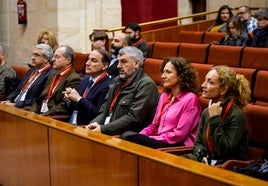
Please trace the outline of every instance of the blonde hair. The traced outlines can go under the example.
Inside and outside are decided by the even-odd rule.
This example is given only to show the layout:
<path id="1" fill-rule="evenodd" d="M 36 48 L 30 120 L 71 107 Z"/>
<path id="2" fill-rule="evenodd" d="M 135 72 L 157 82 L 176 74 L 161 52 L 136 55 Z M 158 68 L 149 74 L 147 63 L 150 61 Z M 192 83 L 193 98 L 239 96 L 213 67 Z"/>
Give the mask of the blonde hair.
<path id="1" fill-rule="evenodd" d="M 42 37 L 47 36 L 48 40 L 48 44 L 53 50 L 54 51 L 58 48 L 59 44 L 58 46 L 58 42 L 55 35 L 51 32 L 47 30 L 46 30 L 42 32 L 41 32 L 38 37 L 37 42 L 37 44 L 41 44 Z"/>
<path id="2" fill-rule="evenodd" d="M 248 103 L 250 98 L 251 92 L 248 80 L 243 76 L 245 75 L 237 74 L 229 67 L 225 66 L 216 66 L 212 68 L 218 72 L 220 85 L 222 87 L 227 87 L 228 89 L 226 93 L 225 98 L 230 97 L 233 102 L 234 103 L 240 107 L 242 108 L 243 107 Z"/>

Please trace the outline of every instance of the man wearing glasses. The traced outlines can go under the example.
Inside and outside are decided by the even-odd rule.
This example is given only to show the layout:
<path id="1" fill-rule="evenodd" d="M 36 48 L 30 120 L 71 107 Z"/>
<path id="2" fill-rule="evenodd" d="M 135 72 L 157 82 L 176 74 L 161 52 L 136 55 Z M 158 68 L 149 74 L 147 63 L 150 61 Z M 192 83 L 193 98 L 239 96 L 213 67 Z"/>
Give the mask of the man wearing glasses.
<path id="1" fill-rule="evenodd" d="M 251 16 L 251 11 L 250 7 L 246 6 L 243 6 L 239 7 L 238 11 L 238 15 L 237 15 L 240 19 L 245 25 L 245 28 L 248 33 L 252 33 L 252 31 L 258 27 L 257 24 L 257 19 L 255 19 L 255 18 Z"/>
<path id="2" fill-rule="evenodd" d="M 52 49 L 49 45 L 43 44 L 38 44 L 33 51 L 31 59 L 32 59 L 32 63 L 29 65 L 33 66 L 27 72 L 21 81 L 17 89 L 12 92 L 7 96 L 7 100 L 0 102 L 9 105 L 15 106 L 21 108 L 23 107 L 32 105 L 39 96 L 41 93 L 48 78 L 53 71 L 54 71 L 51 67 L 50 63 L 53 55 L 53 51 Z"/>

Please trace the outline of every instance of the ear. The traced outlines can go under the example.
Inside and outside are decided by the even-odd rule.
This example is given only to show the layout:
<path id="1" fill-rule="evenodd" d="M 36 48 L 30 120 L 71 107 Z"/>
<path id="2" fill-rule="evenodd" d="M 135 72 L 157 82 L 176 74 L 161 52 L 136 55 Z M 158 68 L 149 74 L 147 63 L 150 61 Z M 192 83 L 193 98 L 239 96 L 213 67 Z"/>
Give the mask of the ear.
<path id="1" fill-rule="evenodd" d="M 102 69 L 103 71 L 108 69 L 109 65 L 108 67 L 108 64 L 105 63 L 105 65 L 104 63 Z"/>
<path id="2" fill-rule="evenodd" d="M 141 63 L 139 60 L 136 60 L 135 63 L 135 67 L 138 68 L 139 68 L 139 67 Z"/>
<path id="3" fill-rule="evenodd" d="M 221 88 L 220 89 L 220 94 L 221 96 L 225 95 L 228 90 L 228 87 L 226 86 Z"/>

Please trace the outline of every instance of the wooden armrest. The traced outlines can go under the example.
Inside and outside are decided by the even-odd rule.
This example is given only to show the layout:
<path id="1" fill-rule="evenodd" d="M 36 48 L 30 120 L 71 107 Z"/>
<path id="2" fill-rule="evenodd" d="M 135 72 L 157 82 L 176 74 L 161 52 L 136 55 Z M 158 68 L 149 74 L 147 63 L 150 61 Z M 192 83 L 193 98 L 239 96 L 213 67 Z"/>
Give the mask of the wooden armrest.
<path id="1" fill-rule="evenodd" d="M 244 161 L 240 160 L 229 160 L 227 161 L 223 164 L 220 166 L 222 168 L 233 171 L 237 168 L 245 167 L 246 166 L 250 163 L 254 161 L 255 160 L 248 160 Z"/>
<path id="2" fill-rule="evenodd" d="M 191 146 L 175 146 L 177 147 L 172 147 L 158 148 L 157 150 L 163 151 L 169 153 L 177 155 L 181 155 L 185 154 L 190 153 L 193 151 L 193 147 Z"/>
<path id="3" fill-rule="evenodd" d="M 69 120 L 70 115 L 50 115 L 52 116 L 47 116 L 47 117 L 61 121 L 66 122 L 70 121 Z"/>

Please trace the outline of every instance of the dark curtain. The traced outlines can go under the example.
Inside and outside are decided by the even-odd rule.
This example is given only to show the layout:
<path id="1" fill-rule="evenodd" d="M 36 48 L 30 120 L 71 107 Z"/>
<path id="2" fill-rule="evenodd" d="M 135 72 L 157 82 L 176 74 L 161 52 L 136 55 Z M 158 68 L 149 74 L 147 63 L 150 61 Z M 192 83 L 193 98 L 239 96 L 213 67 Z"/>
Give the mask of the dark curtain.
<path id="1" fill-rule="evenodd" d="M 121 0 L 122 12 L 122 24 L 125 25 L 129 22 L 133 22 L 140 23 L 162 19 L 177 17 L 178 15 L 177 0 L 137 0 L 133 1 L 127 0 Z M 143 32 L 145 30 L 160 28 L 170 26 L 177 25 L 177 24 L 176 20 L 175 22 L 158 25 L 143 28 Z"/>

